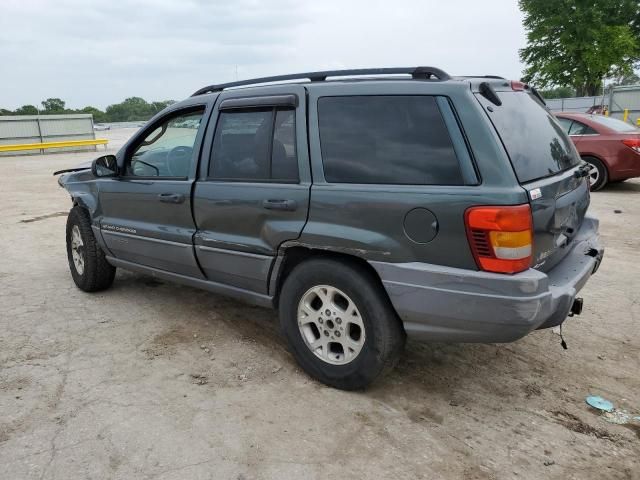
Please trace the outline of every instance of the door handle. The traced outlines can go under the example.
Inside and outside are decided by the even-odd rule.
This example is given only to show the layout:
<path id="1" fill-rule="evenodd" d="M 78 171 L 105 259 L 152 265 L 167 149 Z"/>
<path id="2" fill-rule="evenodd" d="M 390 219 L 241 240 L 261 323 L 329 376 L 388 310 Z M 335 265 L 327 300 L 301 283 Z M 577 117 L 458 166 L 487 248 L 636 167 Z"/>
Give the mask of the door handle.
<path id="1" fill-rule="evenodd" d="M 264 200 L 262 204 L 263 208 L 271 210 L 291 211 L 295 211 L 297 208 L 297 202 L 293 200 L 275 199 L 267 199 L 269 200 Z"/>
<path id="2" fill-rule="evenodd" d="M 185 200 L 185 196 L 181 194 L 171 193 L 163 193 L 158 195 L 159 200 L 164 203 L 170 203 L 179 204 L 184 202 Z"/>

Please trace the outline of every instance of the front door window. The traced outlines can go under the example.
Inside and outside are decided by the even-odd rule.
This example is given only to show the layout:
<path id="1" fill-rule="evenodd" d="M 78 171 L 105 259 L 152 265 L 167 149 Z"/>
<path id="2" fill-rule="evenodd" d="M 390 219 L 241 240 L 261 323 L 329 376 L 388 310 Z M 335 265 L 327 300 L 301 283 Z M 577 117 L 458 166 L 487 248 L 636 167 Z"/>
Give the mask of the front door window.
<path id="1" fill-rule="evenodd" d="M 203 115 L 204 110 L 197 110 L 171 117 L 163 122 L 155 129 L 144 137 L 132 154 L 127 160 L 125 168 L 125 176 L 148 177 L 183 178 L 188 177 L 194 157 L 194 146 Z"/>

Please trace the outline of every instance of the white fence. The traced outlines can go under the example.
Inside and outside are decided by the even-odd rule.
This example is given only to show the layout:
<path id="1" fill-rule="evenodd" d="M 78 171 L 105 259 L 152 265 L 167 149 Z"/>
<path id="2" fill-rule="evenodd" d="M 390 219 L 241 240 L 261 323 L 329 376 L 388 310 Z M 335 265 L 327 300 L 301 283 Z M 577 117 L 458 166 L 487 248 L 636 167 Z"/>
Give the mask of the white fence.
<path id="1" fill-rule="evenodd" d="M 91 140 L 95 139 L 92 114 L 66 114 L 64 115 L 20 116 L 0 116 L 0 145 L 17 144 L 25 144 L 73 140 Z M 95 146 L 84 146 L 82 147 L 71 147 L 57 148 L 55 152 L 68 151 L 97 150 Z M 40 149 L 36 149 L 16 152 L 0 152 L 0 155 L 16 155 L 40 153 Z"/>
<path id="2" fill-rule="evenodd" d="M 554 99 L 545 99 L 546 103 L 550 110 L 554 111 L 573 112 L 582 113 L 586 112 L 591 108 L 595 106 L 600 106 L 603 102 L 606 107 L 608 104 L 608 97 L 604 96 L 604 103 L 602 95 L 595 97 L 578 97 Z"/>
<path id="3" fill-rule="evenodd" d="M 611 117 L 622 119 L 626 118 L 627 122 L 636 124 L 640 118 L 640 85 L 626 86 L 614 87 L 611 92 L 603 96 L 566 98 L 556 99 L 547 99 L 546 102 L 550 110 L 558 111 L 584 113 L 593 107 L 599 107 L 603 104 L 607 109 Z"/>
<path id="4" fill-rule="evenodd" d="M 631 86 L 623 86 L 614 88 L 610 94 L 609 103 L 609 107 L 610 115 L 616 118 L 624 119 L 626 110 L 627 121 L 636 124 L 640 118 L 640 85 L 635 85 Z"/>

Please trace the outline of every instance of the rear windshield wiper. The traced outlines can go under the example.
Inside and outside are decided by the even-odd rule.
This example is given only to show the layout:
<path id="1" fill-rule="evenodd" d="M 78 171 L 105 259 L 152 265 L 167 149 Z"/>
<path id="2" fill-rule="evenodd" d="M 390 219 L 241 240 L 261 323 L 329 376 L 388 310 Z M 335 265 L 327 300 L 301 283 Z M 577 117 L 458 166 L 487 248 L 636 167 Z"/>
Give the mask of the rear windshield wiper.
<path id="1" fill-rule="evenodd" d="M 479 86 L 479 90 L 480 94 L 495 105 L 497 106 L 501 106 L 502 102 L 493 88 L 490 83 L 486 82 L 482 82 Z"/>
<path id="2" fill-rule="evenodd" d="M 539 92 L 537 90 L 535 87 L 530 87 L 531 91 L 536 98 L 545 106 L 547 105 L 546 102 Z"/>

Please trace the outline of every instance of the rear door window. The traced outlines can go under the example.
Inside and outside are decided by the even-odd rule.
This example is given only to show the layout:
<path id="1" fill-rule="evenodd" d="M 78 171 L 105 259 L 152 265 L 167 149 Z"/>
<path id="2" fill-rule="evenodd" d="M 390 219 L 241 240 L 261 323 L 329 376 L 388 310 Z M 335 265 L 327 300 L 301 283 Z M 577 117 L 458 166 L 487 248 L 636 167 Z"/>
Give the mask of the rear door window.
<path id="1" fill-rule="evenodd" d="M 250 109 L 242 111 L 224 111 L 220 113 L 213 144 L 213 161 L 210 166 L 209 178 L 222 180 L 243 181 L 257 181 L 294 183 L 298 181 L 298 167 L 295 143 L 295 111 L 291 109 L 282 109 L 268 108 L 266 109 Z"/>
<path id="2" fill-rule="evenodd" d="M 523 92 L 498 92 L 502 105 L 498 107 L 477 94 L 478 101 L 486 107 L 492 107 L 487 112 L 501 139 L 507 151 L 516 174 L 521 184 L 556 174 L 579 164 L 580 159 L 571 141 L 557 120 L 536 100 L 530 94 Z"/>
<path id="3" fill-rule="evenodd" d="M 464 184 L 459 163 L 451 139 L 435 98 L 430 96 L 341 96 L 319 98 L 318 105 L 319 128 L 325 179 L 329 182 L 342 183 L 425 185 L 460 185 Z"/>

